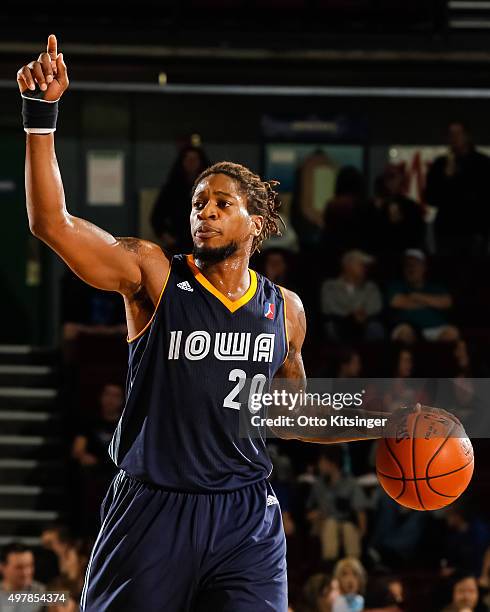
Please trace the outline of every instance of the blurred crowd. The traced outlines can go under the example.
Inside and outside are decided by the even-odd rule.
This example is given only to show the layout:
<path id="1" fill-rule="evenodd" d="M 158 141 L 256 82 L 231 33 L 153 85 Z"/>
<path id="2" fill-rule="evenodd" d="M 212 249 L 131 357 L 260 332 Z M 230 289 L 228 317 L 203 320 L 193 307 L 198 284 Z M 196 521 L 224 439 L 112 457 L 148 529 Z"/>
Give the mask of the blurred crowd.
<path id="1" fill-rule="evenodd" d="M 485 510 L 467 498 L 440 511 L 426 513 L 409 510 L 390 499 L 379 486 L 375 472 L 375 444 L 368 441 L 323 447 L 320 451 L 316 449 L 297 463 L 297 453 L 278 440 L 269 446 L 274 465 L 272 484 L 280 501 L 288 545 L 289 584 L 291 611 L 331 612 L 357 610 L 417 610 L 438 611 L 489 610 L 490 528 Z"/>
<path id="2" fill-rule="evenodd" d="M 274 465 L 272 485 L 280 502 L 287 541 L 290 612 L 333 612 L 372 611 L 400 612 L 415 609 L 429 612 L 484 612 L 490 610 L 490 525 L 484 511 L 467 500 L 453 504 L 441 511 L 426 513 L 408 510 L 390 499 L 379 487 L 374 470 L 373 446 L 368 442 L 314 448 L 298 462 L 294 449 L 275 441 L 268 446 Z M 40 535 L 40 546 L 29 546 L 14 541 L 3 547 L 0 556 L 0 610 L 20 612 L 53 612 L 58 609 L 74 612 L 78 610 L 85 572 L 98 526 L 95 521 L 90 529 L 81 530 L 79 522 L 71 520 L 72 524 L 47 524 Z M 63 593 L 63 607 L 8 602 L 8 597 L 17 592 L 37 594 L 48 592 Z M 73 457 L 81 468 L 92 467 L 105 461 L 91 446 L 80 452 L 82 436 L 76 436 L 73 446 Z M 361 462 L 355 460 L 359 447 L 366 447 L 365 459 Z"/>

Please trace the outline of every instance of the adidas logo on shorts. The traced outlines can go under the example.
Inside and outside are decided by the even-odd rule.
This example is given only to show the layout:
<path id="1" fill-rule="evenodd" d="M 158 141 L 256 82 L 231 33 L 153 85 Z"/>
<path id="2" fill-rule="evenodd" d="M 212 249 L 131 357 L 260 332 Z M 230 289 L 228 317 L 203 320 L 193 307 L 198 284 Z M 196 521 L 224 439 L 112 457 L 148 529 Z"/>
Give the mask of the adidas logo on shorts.
<path id="1" fill-rule="evenodd" d="M 272 495 L 268 495 L 267 498 L 267 506 L 269 506 L 279 504 L 279 503 L 278 499 L 274 496 Z"/>
<path id="2" fill-rule="evenodd" d="M 193 292 L 193 288 L 188 281 L 182 281 L 184 282 L 177 283 L 177 287 L 178 287 L 183 290 Z"/>

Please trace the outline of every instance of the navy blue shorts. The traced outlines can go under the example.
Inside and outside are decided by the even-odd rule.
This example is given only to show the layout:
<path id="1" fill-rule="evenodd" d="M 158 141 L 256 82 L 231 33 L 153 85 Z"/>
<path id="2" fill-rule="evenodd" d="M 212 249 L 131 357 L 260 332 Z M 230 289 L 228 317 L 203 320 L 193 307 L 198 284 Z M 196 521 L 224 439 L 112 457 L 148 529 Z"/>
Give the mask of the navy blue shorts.
<path id="1" fill-rule="evenodd" d="M 134 479 L 121 470 L 114 479 L 103 502 L 101 511 L 102 523 L 88 566 L 81 601 L 81 610 L 88 612 L 120 611 L 130 612 L 287 612 L 286 548 L 280 508 L 269 481 L 262 481 L 231 492 L 208 494 L 195 494 L 170 491 Z"/>

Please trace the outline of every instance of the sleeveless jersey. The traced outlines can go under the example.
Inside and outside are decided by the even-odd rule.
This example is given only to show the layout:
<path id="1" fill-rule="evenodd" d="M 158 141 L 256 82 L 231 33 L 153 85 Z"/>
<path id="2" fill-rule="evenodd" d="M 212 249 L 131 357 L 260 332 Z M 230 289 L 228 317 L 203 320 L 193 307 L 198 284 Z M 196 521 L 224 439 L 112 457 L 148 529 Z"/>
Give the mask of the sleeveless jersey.
<path id="1" fill-rule="evenodd" d="M 239 300 L 231 301 L 211 284 L 198 269 L 190 255 L 176 255 L 172 259 L 167 279 L 150 322 L 129 344 L 129 367 L 127 377 L 125 406 L 108 451 L 116 465 L 134 477 L 168 489 L 191 492 L 213 492 L 234 490 L 267 478 L 272 468 L 265 444 L 265 431 L 259 427 L 243 436 L 239 431 L 240 417 L 249 408 L 239 393 L 245 382 L 269 385 L 270 381 L 287 356 L 288 347 L 283 290 L 263 276 L 249 269 L 250 287 Z"/>

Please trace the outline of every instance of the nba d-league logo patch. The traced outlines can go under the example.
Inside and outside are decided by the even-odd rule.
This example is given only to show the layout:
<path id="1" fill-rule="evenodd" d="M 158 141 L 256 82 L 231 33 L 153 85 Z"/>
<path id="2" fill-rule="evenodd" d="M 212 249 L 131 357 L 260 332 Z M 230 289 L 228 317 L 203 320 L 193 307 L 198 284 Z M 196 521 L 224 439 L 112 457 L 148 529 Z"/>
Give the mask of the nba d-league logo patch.
<path id="1" fill-rule="evenodd" d="M 266 302 L 264 312 L 264 316 L 269 319 L 274 319 L 275 311 L 275 305 L 274 303 Z"/>

